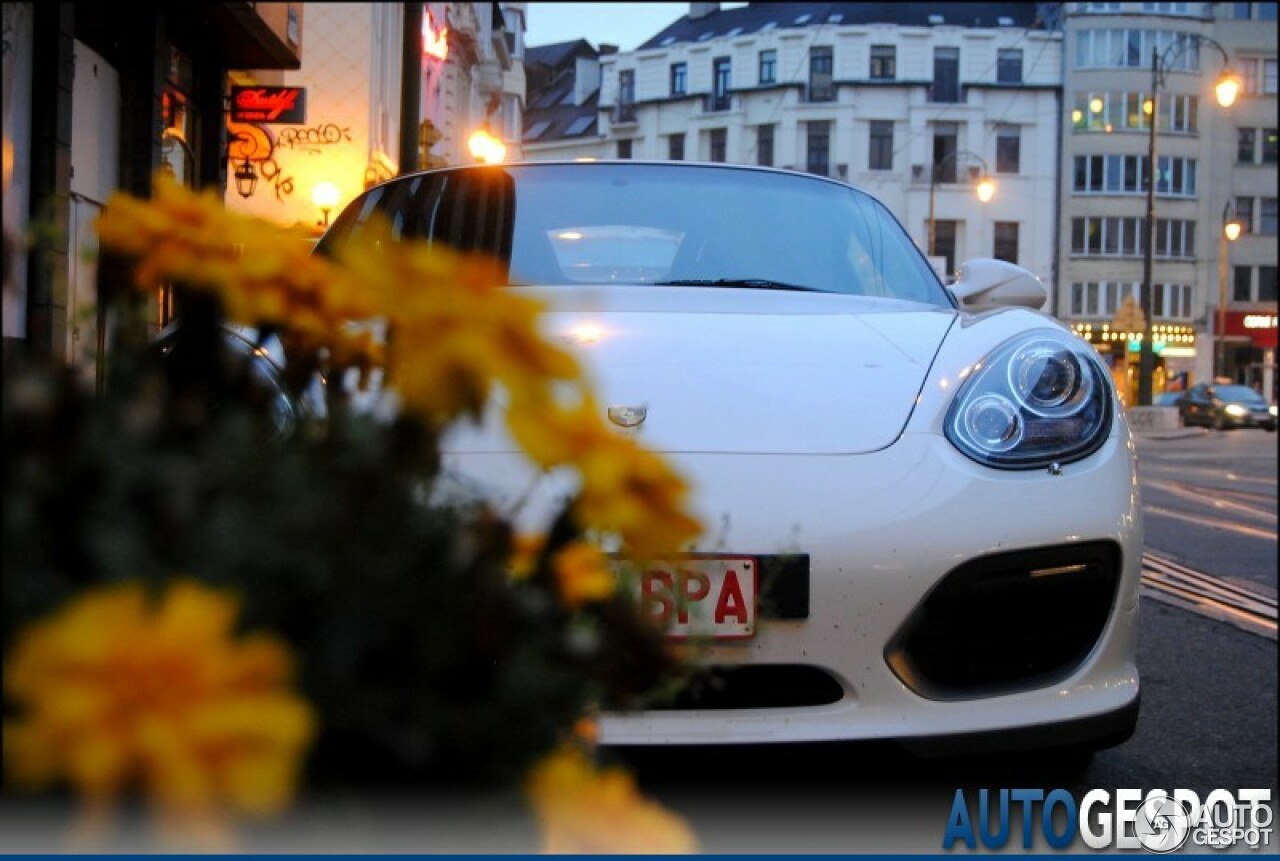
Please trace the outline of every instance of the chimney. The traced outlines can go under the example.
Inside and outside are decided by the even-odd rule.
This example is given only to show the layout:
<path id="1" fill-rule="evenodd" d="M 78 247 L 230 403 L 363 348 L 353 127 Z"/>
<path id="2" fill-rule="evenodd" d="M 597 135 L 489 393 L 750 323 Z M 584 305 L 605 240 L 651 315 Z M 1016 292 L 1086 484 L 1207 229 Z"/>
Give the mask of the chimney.
<path id="1" fill-rule="evenodd" d="M 689 4 L 689 8 L 688 19 L 693 20 L 702 18 L 719 11 L 721 5 L 717 2 L 695 2 Z"/>
<path id="2" fill-rule="evenodd" d="M 613 44 L 603 43 L 599 45 L 598 54 L 601 56 L 609 55 L 617 53 L 619 49 L 617 44 Z"/>

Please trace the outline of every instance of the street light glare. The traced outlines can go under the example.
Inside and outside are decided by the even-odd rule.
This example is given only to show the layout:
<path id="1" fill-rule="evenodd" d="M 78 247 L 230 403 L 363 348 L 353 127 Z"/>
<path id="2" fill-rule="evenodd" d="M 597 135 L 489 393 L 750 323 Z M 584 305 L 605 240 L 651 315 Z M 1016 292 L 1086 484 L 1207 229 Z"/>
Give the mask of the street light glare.
<path id="1" fill-rule="evenodd" d="M 1234 241 L 1239 237 L 1242 231 L 1242 224 L 1238 221 L 1233 220 L 1227 222 L 1224 226 L 1224 234 L 1227 240 Z"/>
<path id="2" fill-rule="evenodd" d="M 976 186 L 976 193 L 979 201 L 985 203 L 990 201 L 994 196 L 996 190 L 994 181 L 988 177 L 983 177 Z"/>
<path id="3" fill-rule="evenodd" d="M 471 154 L 482 162 L 491 164 L 504 162 L 507 147 L 485 129 L 479 129 L 470 136 L 468 143 Z"/>
<path id="4" fill-rule="evenodd" d="M 1224 73 L 1215 86 L 1215 93 L 1218 103 L 1224 107 L 1231 107 L 1235 102 L 1240 90 L 1240 80 L 1228 71 Z"/>

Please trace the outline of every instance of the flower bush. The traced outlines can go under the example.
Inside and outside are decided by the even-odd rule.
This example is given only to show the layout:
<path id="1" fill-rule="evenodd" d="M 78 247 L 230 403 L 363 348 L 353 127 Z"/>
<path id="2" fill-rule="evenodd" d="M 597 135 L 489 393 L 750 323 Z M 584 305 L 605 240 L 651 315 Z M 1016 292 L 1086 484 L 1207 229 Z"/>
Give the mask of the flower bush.
<path id="1" fill-rule="evenodd" d="M 122 290 L 121 328 L 103 392 L 86 392 L 68 369 L 34 361 L 6 363 L 4 385 L 3 639 L 5 791 L 61 792 L 83 801 L 97 824 L 144 798 L 169 835 L 225 840 L 244 817 L 278 815 L 307 793 L 437 787 L 521 787 L 553 851 L 685 851 L 696 845 L 687 825 L 638 792 L 624 771 L 607 767 L 574 729 L 594 707 L 625 709 L 651 702 L 678 687 L 684 668 L 616 579 L 595 540 L 604 537 L 636 557 L 678 550 L 698 534 L 700 524 L 685 510 L 686 485 L 661 458 L 609 430 L 575 358 L 539 337 L 537 304 L 504 291 L 494 264 L 366 231 L 329 259 L 270 225 L 228 213 L 214 195 L 193 193 L 158 174 L 152 200 L 113 196 L 97 226 L 103 249 L 133 290 Z M 437 439 L 452 423 L 479 417 L 499 388 L 506 394 L 508 428 L 536 465 L 577 472 L 579 491 L 541 535 L 515 535 L 508 516 L 481 503 L 433 503 L 441 469 Z M 291 385 L 321 373 L 330 381 L 324 414 L 281 425 L 273 392 L 254 375 L 252 353 L 228 350 L 227 322 L 281 334 L 288 350 Z M 162 345 L 151 344 L 136 321 L 143 297 L 164 283 L 178 286 L 180 325 Z M 390 416 L 353 410 L 338 383 L 351 370 L 378 371 L 400 407 Z M 348 324 L 374 318 L 386 324 L 385 341 Z"/>

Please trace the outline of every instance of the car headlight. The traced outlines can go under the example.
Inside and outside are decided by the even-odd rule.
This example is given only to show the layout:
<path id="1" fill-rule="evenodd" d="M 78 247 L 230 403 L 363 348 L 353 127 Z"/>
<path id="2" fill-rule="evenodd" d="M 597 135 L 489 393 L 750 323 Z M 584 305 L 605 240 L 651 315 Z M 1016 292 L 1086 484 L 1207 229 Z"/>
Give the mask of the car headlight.
<path id="1" fill-rule="evenodd" d="M 1246 408 L 1237 404 L 1230 404 L 1225 407 L 1225 412 L 1234 417 L 1244 417 L 1249 412 Z"/>
<path id="2" fill-rule="evenodd" d="M 997 348 L 959 388 L 945 420 L 946 437 L 969 458 L 988 466 L 1007 469 L 1028 469 L 1080 460 L 1095 451 L 1106 438 L 1112 419 L 1112 391 L 1108 376 L 1090 345 L 1071 335 L 1050 330 L 1038 330 L 1012 338 Z"/>

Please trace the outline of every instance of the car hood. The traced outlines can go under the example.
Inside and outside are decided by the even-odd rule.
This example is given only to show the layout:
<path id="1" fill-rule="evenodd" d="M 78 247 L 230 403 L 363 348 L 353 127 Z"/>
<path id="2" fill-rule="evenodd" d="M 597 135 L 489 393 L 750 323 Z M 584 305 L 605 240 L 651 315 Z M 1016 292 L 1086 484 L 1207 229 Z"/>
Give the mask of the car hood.
<path id="1" fill-rule="evenodd" d="M 520 289 L 544 304 L 543 329 L 549 338 L 570 348 L 581 359 L 603 410 L 623 407 L 644 420 L 630 430 L 648 448 L 661 452 L 796 454 L 867 453 L 890 445 L 902 433 L 939 347 L 958 314 L 952 309 L 870 297 L 712 287 L 574 287 Z M 462 423 L 443 440 L 445 450 L 458 453 L 516 450 L 495 421 L 480 427 Z"/>

